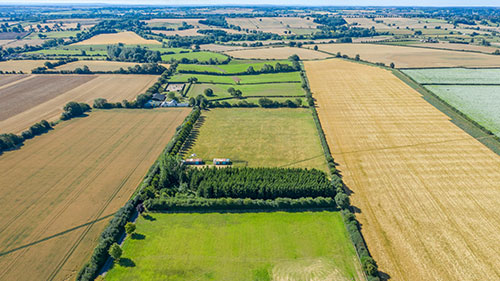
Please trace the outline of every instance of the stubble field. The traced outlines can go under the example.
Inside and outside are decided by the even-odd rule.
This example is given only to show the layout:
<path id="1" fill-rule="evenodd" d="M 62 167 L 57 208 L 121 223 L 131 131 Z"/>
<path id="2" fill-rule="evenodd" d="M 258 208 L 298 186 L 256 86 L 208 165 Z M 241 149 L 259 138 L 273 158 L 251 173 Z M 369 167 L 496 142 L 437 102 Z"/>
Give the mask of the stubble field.
<path id="1" fill-rule="evenodd" d="M 0 132 L 18 133 L 44 118 L 49 121 L 56 120 L 62 112 L 64 105 L 70 101 L 85 102 L 92 105 L 94 99 L 102 97 L 114 102 L 120 102 L 124 99 L 133 100 L 139 94 L 143 93 L 157 80 L 158 76 L 152 75 L 50 75 L 32 75 L 0 87 L 0 108 L 5 109 L 0 115 Z"/>
<path id="2" fill-rule="evenodd" d="M 2 194 L 0 201 L 2 208 L 0 212 L 0 280 L 66 280 L 73 279 L 76 273 L 94 248 L 96 239 L 112 215 L 127 201 L 142 179 L 151 165 L 161 152 L 185 117 L 189 112 L 188 108 L 162 110 L 116 110 L 92 112 L 90 117 L 74 119 L 60 124 L 54 131 L 27 141 L 19 151 L 6 152 L 0 156 L 0 190 Z"/>
<path id="3" fill-rule="evenodd" d="M 491 55 L 479 53 L 465 52 L 446 50 L 442 50 L 426 48 L 420 48 L 400 46 L 369 44 L 319 44 L 318 49 L 334 54 L 338 52 L 345 54 L 352 58 L 359 54 L 362 60 L 366 60 L 374 63 L 378 62 L 382 62 L 388 65 L 393 61 L 395 64 L 396 68 L 411 68 L 434 67 L 496 67 L 500 66 L 500 56 Z M 307 48 L 312 48 L 314 45 L 308 45 Z"/>
<path id="4" fill-rule="evenodd" d="M 229 51 L 226 51 L 225 54 L 236 58 L 245 59 L 286 59 L 290 56 L 296 54 L 303 60 L 316 59 L 321 59 L 329 57 L 330 55 L 316 51 L 308 49 L 291 47 L 278 47 L 274 48 L 261 48 Z"/>
<path id="5" fill-rule="evenodd" d="M 125 32 L 102 34 L 100 34 L 83 41 L 72 44 L 73 46 L 78 45 L 91 45 L 112 44 L 116 44 L 120 43 L 127 44 L 162 44 L 155 40 L 147 40 L 142 37 L 131 31 L 123 31 Z"/>
<path id="6" fill-rule="evenodd" d="M 38 67 L 43 67 L 45 62 L 48 60 L 10 60 L 8 61 L 1 61 L 0 64 L 0 70 L 4 72 L 8 71 L 9 72 L 15 71 L 16 72 L 31 73 L 31 69 L 32 70 Z M 53 62 L 55 61 L 50 61 Z"/>
<path id="7" fill-rule="evenodd" d="M 360 212 L 357 216 L 362 224 L 362 231 L 371 253 L 379 265 L 380 270 L 386 273 L 394 280 L 494 280 L 500 278 L 500 210 L 499 206 L 500 157 L 469 135 L 450 122 L 449 118 L 424 100 L 419 94 L 388 71 L 382 69 L 340 60 L 328 60 L 304 63 L 314 96 L 317 100 L 319 115 L 334 157 L 347 185 L 353 192 L 351 199 Z"/>

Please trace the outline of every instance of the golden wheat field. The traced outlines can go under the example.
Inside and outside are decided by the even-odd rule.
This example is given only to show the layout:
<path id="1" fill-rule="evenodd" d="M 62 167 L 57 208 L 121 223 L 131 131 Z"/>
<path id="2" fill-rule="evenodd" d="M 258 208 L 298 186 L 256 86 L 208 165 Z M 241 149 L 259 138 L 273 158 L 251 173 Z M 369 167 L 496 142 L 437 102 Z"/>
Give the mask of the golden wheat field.
<path id="1" fill-rule="evenodd" d="M 71 45 L 93 45 L 112 44 L 116 44 L 120 43 L 127 44 L 162 44 L 155 40 L 149 40 L 142 37 L 131 31 L 123 31 L 125 32 L 102 34 L 100 34 L 83 41 L 78 42 Z"/>
<path id="2" fill-rule="evenodd" d="M 308 49 L 291 47 L 278 47 L 276 48 L 260 48 L 240 50 L 229 51 L 223 52 L 227 55 L 232 56 L 236 58 L 247 59 L 286 59 L 290 56 L 296 54 L 302 59 L 308 60 L 309 59 L 320 59 L 329 57 L 330 55 L 320 52 Z"/>
<path id="3" fill-rule="evenodd" d="M 22 71 L 24 73 L 31 73 L 31 69 L 32 70 L 38 67 L 43 67 L 45 62 L 48 60 L 9 60 L 7 61 L 1 61 L 0 64 L 0 70 L 4 72 L 8 71 L 9 72 L 15 71 L 18 72 Z M 50 61 L 53 62 L 55 61 Z"/>
<path id="4" fill-rule="evenodd" d="M 392 280 L 500 280 L 500 205 L 500 157 L 452 123 L 449 118 L 423 99 L 420 94 L 401 81 L 390 72 L 383 69 L 338 59 L 304 62 L 314 96 L 317 100 L 319 115 L 332 152 L 348 188 L 352 190 L 351 201 L 361 211 L 357 215 L 362 225 L 362 231 L 370 250 L 382 271 L 388 274 Z"/>
<path id="5" fill-rule="evenodd" d="M 113 110 L 92 112 L 89 117 L 74 119 L 60 124 L 52 131 L 28 141 L 17 151 L 4 152 L 0 157 L 0 189 L 1 193 L 0 228 L 0 280 L 72 280 L 95 246 L 97 238 L 113 214 L 124 205 L 140 183 L 149 168 L 169 141 L 190 110 L 182 109 L 138 110 Z"/>
<path id="6" fill-rule="evenodd" d="M 382 62 L 388 65 L 392 62 L 395 63 L 396 68 L 444 67 L 457 67 L 461 66 L 468 67 L 500 67 L 500 56 L 486 54 L 424 48 L 420 48 L 401 46 L 382 45 L 372 44 L 318 44 L 319 51 L 320 50 L 335 54 L 339 52 L 353 58 L 359 53 L 361 59 L 375 63 Z M 312 44 L 306 47 L 313 48 Z"/>
<path id="7" fill-rule="evenodd" d="M 134 100 L 136 96 L 144 92 L 157 81 L 158 75 L 120 75 L 116 74 L 92 75 L 49 75 L 31 75 L 5 85 L 0 86 L 0 109 L 4 109 L 0 115 L 0 132 L 18 133 L 43 119 L 50 121 L 58 119 L 65 104 L 70 101 L 83 102 L 92 105 L 95 98 L 105 98 L 111 102 L 120 102 L 124 99 Z M 4 78 L 0 76 L 0 81 Z"/>

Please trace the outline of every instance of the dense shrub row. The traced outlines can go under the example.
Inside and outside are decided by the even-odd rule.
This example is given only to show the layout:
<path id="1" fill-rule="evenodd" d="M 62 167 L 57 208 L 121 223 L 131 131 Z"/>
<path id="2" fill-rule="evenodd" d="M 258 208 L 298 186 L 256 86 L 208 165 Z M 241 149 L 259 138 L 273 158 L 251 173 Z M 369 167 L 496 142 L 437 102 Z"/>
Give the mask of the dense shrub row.
<path id="1" fill-rule="evenodd" d="M 144 205 L 149 211 L 205 211 L 228 210 L 273 210 L 296 209 L 331 208 L 336 208 L 334 200 L 328 197 L 319 197 L 313 198 L 309 197 L 296 199 L 286 198 L 277 198 L 273 200 L 251 199 L 247 198 L 243 199 L 239 198 L 201 198 L 197 197 L 189 198 L 165 197 L 147 200 Z"/>
<path id="2" fill-rule="evenodd" d="M 353 213 L 352 214 L 349 198 L 345 191 L 345 186 L 338 171 L 335 167 L 335 163 L 330 151 L 326 138 L 323 131 L 319 117 L 316 110 L 307 79 L 304 71 L 302 71 L 301 75 L 303 79 L 303 86 L 311 101 L 313 106 L 311 106 L 312 113 L 329 168 L 332 179 L 331 183 L 336 192 L 335 199 L 336 204 L 342 211 L 342 215 L 349 235 L 355 247 L 363 269 L 369 281 L 379 281 L 378 267 L 368 250 L 366 244 L 360 231 L 360 226 Z"/>
<path id="3" fill-rule="evenodd" d="M 126 204 L 116 213 L 111 221 L 100 235 L 98 244 L 95 248 L 90 259 L 81 269 L 77 275 L 76 280 L 81 281 L 90 281 L 95 279 L 98 275 L 101 268 L 109 257 L 109 250 L 112 244 L 118 242 L 124 231 L 125 225 L 131 218 L 140 203 L 144 193 L 144 188 L 150 185 L 154 178 L 159 172 L 161 159 L 164 159 L 167 154 L 171 153 L 172 148 L 175 147 L 178 142 L 182 141 L 177 133 L 169 143 L 157 161 L 151 167 L 142 183 L 139 187 L 138 190 Z M 178 132 L 191 120 L 193 116 L 199 116 L 199 109 L 195 109 L 186 119 L 179 129 Z"/>
<path id="4" fill-rule="evenodd" d="M 47 121 L 43 120 L 33 125 L 27 130 L 22 132 L 21 135 L 25 140 L 33 138 L 35 136 L 40 135 L 47 132 L 52 129 L 52 128 L 51 124 Z"/>
<path id="5" fill-rule="evenodd" d="M 170 152 L 170 155 L 176 155 L 180 150 L 185 141 L 189 136 L 193 127 L 201 114 L 201 110 L 197 109 L 196 109 L 189 117 L 185 123 L 183 125 L 177 132 L 174 137 L 175 143 Z"/>
<path id="6" fill-rule="evenodd" d="M 222 169 L 215 168 L 191 169 L 188 171 L 189 183 L 189 188 L 197 193 L 200 197 L 213 198 L 229 197 L 234 198 L 269 199 L 275 199 L 281 197 L 293 198 L 310 197 L 335 197 L 335 191 L 331 188 L 329 180 L 324 172 L 314 169 L 310 170 L 293 168 L 236 168 L 230 167 Z"/>
<path id="7" fill-rule="evenodd" d="M 60 120 L 68 120 L 72 118 L 81 116 L 86 112 L 90 111 L 91 107 L 87 104 L 85 103 L 69 102 L 64 106 L 63 110 L 65 111 L 61 114 Z"/>

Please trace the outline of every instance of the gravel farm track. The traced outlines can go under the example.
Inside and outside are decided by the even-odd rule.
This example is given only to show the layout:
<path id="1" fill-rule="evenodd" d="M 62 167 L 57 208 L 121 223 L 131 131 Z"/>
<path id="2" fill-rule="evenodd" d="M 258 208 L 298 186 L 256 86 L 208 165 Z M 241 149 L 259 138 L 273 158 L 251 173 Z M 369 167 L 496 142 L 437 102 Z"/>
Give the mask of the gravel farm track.
<path id="1" fill-rule="evenodd" d="M 500 280 L 500 186 L 500 157 L 451 122 L 447 116 L 423 99 L 421 95 L 388 71 L 380 68 L 338 59 L 304 62 L 313 95 L 317 99 L 318 113 L 333 155 L 348 187 L 352 191 L 351 200 L 360 211 L 357 216 L 362 225 L 362 231 L 370 250 L 381 270 L 395 280 Z"/>
<path id="2" fill-rule="evenodd" d="M 147 171 L 174 134 L 175 130 L 189 113 L 190 109 L 131 110 L 123 109 L 91 112 L 89 117 L 77 118 L 59 124 L 54 130 L 26 142 L 19 150 L 4 152 L 0 157 L 0 206 L 0 218 L 0 280 L 72 280 L 97 244 L 98 237 L 113 214 L 128 200 L 143 178 Z"/>

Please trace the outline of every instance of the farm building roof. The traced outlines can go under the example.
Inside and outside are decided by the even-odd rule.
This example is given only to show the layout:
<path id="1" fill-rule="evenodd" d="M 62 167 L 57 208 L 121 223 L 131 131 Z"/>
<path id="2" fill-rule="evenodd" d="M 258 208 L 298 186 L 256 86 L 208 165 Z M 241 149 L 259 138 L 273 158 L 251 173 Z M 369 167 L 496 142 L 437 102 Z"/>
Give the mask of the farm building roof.
<path id="1" fill-rule="evenodd" d="M 164 101 L 166 97 L 165 95 L 156 93 L 156 95 L 155 93 L 152 97 L 153 100 L 161 101 Z"/>

